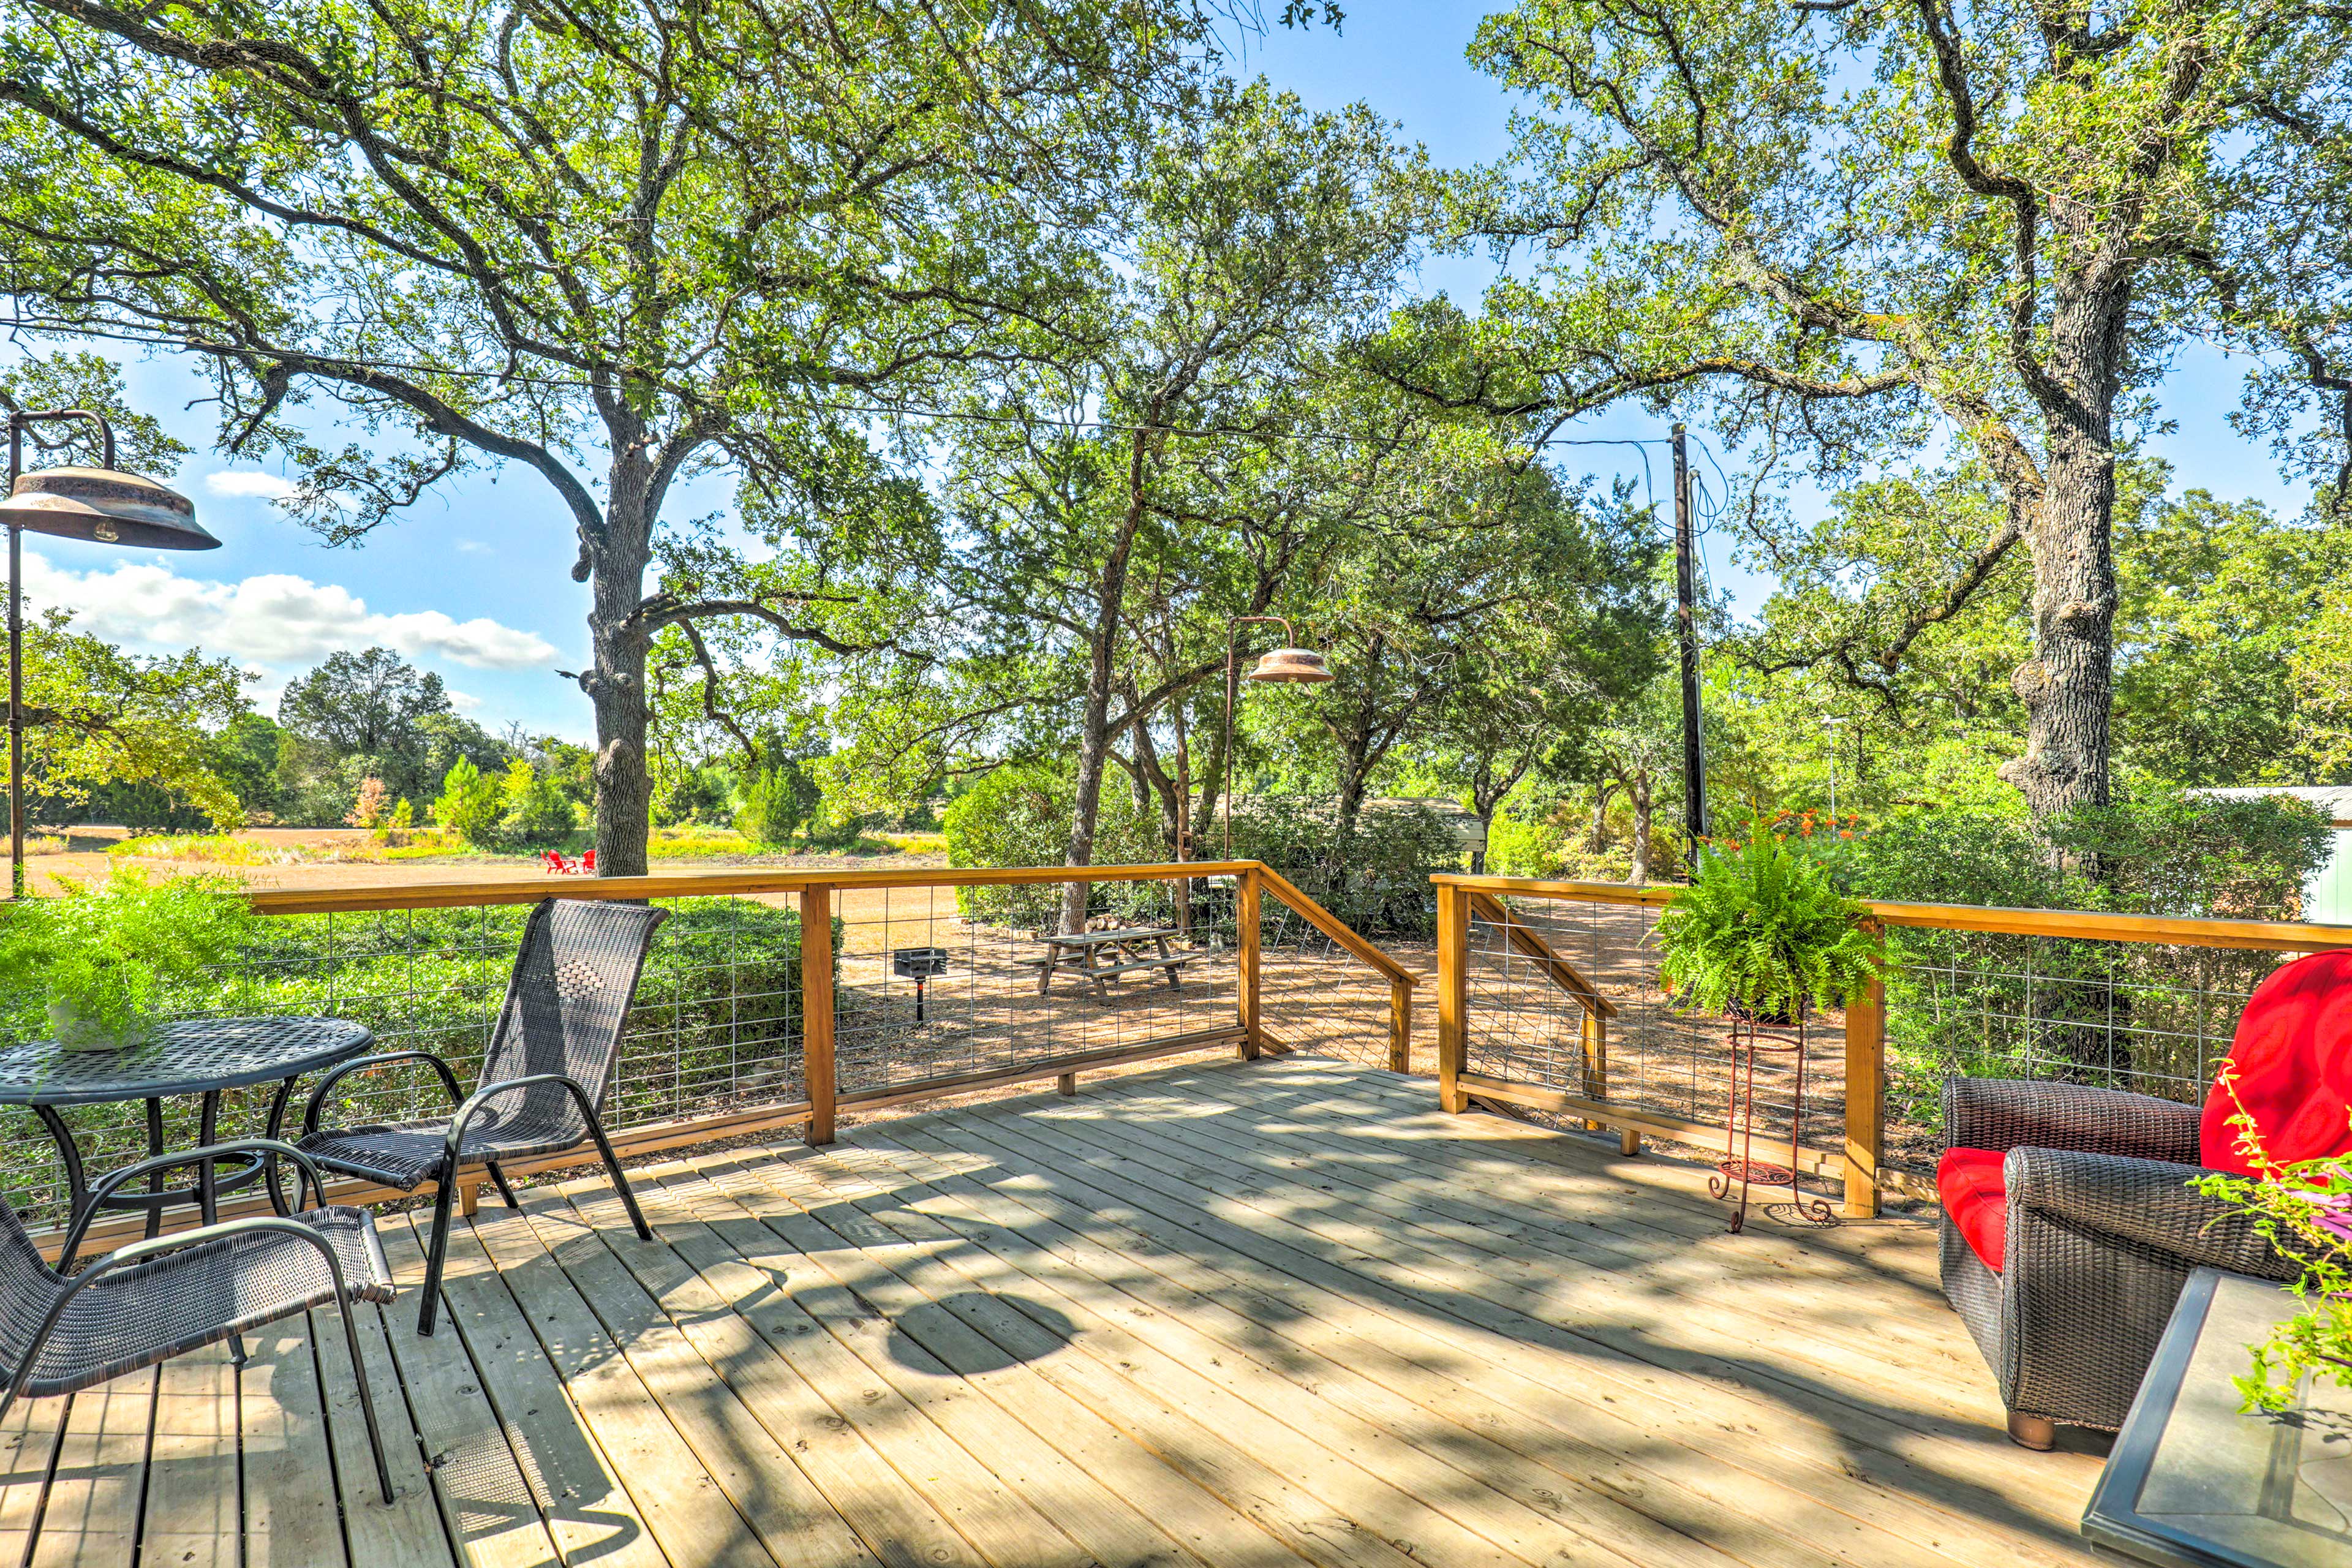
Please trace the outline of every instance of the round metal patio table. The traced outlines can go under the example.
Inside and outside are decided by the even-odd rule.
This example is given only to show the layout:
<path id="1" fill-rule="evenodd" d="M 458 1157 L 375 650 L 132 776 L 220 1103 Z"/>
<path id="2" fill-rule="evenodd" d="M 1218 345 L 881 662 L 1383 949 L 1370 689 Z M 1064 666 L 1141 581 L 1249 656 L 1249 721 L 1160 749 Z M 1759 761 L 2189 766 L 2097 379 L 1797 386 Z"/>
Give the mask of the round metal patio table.
<path id="1" fill-rule="evenodd" d="M 32 1108 L 57 1145 L 65 1167 L 74 1219 L 89 1205 L 89 1190 L 79 1152 L 59 1107 L 144 1100 L 150 1158 L 164 1154 L 163 1101 L 166 1097 L 201 1095 L 198 1145 L 215 1142 L 220 1097 L 225 1090 L 276 1081 L 279 1086 L 269 1109 L 267 1136 L 278 1139 L 295 1085 L 303 1075 L 358 1055 L 374 1044 L 372 1031 L 353 1021 L 320 1017 L 267 1016 L 175 1021 L 158 1026 L 144 1046 L 116 1051 L 68 1051 L 50 1040 L 28 1041 L 0 1048 L 0 1104 Z M 196 1202 L 206 1223 L 215 1220 L 217 1196 L 265 1178 L 273 1207 L 281 1215 L 289 1212 L 268 1155 L 250 1154 L 240 1167 L 219 1173 L 214 1161 L 200 1162 L 194 1184 L 166 1190 L 162 1171 L 147 1177 L 147 1191 L 110 1194 L 105 1207 L 147 1211 L 147 1236 L 160 1235 L 163 1208 L 177 1203 Z"/>

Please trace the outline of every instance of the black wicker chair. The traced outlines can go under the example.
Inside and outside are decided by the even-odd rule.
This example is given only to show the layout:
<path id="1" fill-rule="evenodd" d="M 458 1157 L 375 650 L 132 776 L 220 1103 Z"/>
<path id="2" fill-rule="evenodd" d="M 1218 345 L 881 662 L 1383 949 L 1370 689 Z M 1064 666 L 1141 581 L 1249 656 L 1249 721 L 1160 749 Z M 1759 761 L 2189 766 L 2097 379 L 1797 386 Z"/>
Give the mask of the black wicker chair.
<path id="1" fill-rule="evenodd" d="M 2200 1108 L 2132 1093 L 2070 1083 L 1954 1079 L 1943 1091 L 1948 1154 L 1938 1174 L 1946 1197 L 1939 1253 L 1942 1286 L 1996 1374 L 2011 1438 L 2031 1448 L 2053 1447 L 2055 1423 L 2116 1431 L 2125 1418 L 2190 1270 L 2200 1266 L 2282 1280 L 2295 1273 L 2246 1222 L 2187 1186 L 2200 1173 Z M 2001 1157 L 1981 1201 L 2002 1208 L 1971 1225 L 1954 1167 L 1977 1151 Z M 1968 1237 L 1998 1235 L 2001 1265 L 1996 1272 Z"/>
<path id="2" fill-rule="evenodd" d="M 521 1206 L 499 1162 L 571 1150 L 593 1140 L 640 1237 L 652 1236 L 602 1125 L 599 1114 L 614 1074 L 619 1041 L 655 931 L 667 912 L 630 903 L 549 899 L 538 904 L 530 919 L 474 1093 L 463 1098 L 450 1066 L 431 1052 L 408 1050 L 361 1058 L 341 1064 L 315 1088 L 307 1105 L 299 1147 L 321 1166 L 410 1192 L 431 1181 L 436 1190 L 418 1326 L 422 1335 L 434 1332 L 458 1173 L 463 1164 L 482 1163 L 509 1206 Z M 321 1129 L 318 1122 L 337 1083 L 352 1073 L 404 1062 L 425 1062 L 436 1071 L 455 1109 L 449 1121 Z"/>
<path id="3" fill-rule="evenodd" d="M 394 1294 L 372 1216 L 362 1209 L 331 1206 L 283 1217 L 259 1215 L 128 1244 L 65 1276 L 47 1266 L 13 1208 L 0 1200 L 0 1375 L 8 1379 L 0 1420 L 19 1398 L 68 1394 L 313 1308 L 333 1304 L 341 1316 L 379 1485 L 386 1504 L 394 1499 L 352 1305 L 358 1300 L 389 1304 Z M 101 1180 L 68 1233 L 60 1257 L 70 1258 L 103 1199 L 127 1181 L 222 1154 L 265 1152 L 289 1160 L 322 1192 L 321 1175 L 304 1154 L 282 1142 L 250 1138 L 141 1161 Z"/>

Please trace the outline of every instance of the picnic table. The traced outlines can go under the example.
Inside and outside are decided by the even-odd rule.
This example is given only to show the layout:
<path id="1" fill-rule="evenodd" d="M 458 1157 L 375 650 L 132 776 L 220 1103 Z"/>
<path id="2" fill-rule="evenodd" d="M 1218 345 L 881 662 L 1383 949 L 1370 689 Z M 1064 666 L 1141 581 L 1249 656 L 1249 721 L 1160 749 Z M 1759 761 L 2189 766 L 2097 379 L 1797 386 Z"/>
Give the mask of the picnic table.
<path id="1" fill-rule="evenodd" d="M 1042 958 L 1023 961 L 1040 966 L 1037 992 L 1045 994 L 1058 967 L 1073 970 L 1092 982 L 1098 995 L 1108 997 L 1108 981 L 1120 974 L 1151 969 L 1165 970 L 1171 989 L 1180 989 L 1180 970 L 1201 955 L 1194 953 L 1171 953 L 1167 940 L 1180 933 L 1172 928 L 1137 927 L 1067 934 L 1046 934 L 1041 938 L 1046 948 Z M 1133 952 L 1148 943 L 1156 947 L 1156 954 Z"/>

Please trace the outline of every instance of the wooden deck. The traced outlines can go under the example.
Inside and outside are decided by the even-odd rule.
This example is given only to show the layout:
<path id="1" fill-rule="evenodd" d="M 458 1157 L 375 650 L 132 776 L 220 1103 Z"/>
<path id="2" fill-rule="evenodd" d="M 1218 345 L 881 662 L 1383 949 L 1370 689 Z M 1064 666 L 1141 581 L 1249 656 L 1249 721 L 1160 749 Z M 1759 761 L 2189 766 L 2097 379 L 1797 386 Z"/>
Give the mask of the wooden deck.
<path id="1" fill-rule="evenodd" d="M 822 1152 L 782 1142 L 651 1166 L 639 1178 L 659 1239 L 640 1244 L 595 1182 L 530 1190 L 522 1215 L 488 1205 L 455 1243 L 444 1331 L 419 1340 L 408 1299 L 366 1323 L 365 1354 L 394 1437 L 397 1505 L 373 1500 L 341 1337 L 326 1319 L 257 1338 L 248 1367 L 201 1355 L 12 1417 L 0 1510 L 0 1562 L 122 1565 L 522 1564 L 1229 1568 L 1487 1568 L 1578 1563 L 1697 1568 L 2087 1563 L 2074 1526 L 2098 1462 L 2085 1454 L 2028 1455 L 2006 1443 L 1989 1377 L 1934 1286 L 1930 1234 L 1911 1221 L 1727 1237 L 1696 1173 L 1487 1117 L 1438 1116 L 1429 1083 L 1316 1057 L 1162 1069 L 1053 1095 L 862 1125 Z M 420 1270 L 416 1230 L 399 1215 L 384 1223 L 405 1279 Z"/>

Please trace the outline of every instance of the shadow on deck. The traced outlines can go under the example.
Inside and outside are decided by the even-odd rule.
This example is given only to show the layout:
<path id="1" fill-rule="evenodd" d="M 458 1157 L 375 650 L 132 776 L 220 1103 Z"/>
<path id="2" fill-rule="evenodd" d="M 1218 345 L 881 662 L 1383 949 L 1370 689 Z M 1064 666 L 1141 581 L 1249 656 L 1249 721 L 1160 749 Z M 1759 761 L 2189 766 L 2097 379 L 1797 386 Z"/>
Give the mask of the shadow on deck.
<path id="1" fill-rule="evenodd" d="M 368 1321 L 364 1345 L 395 1451 L 396 1505 L 373 1500 L 341 1337 L 325 1321 L 258 1336 L 247 1368 L 196 1355 L 67 1401 L 35 1401 L 1 1433 L 0 1561 L 110 1564 L 709 1564 L 1278 1565 L 1664 1564 L 1692 1568 L 2087 1563 L 2074 1524 L 2097 1468 L 2085 1454 L 2029 1455 L 2007 1444 L 1990 1380 L 1934 1285 L 1932 1235 L 1914 1221 L 1727 1237 L 1696 1173 L 1488 1116 L 1441 1117 L 1427 1083 L 1322 1058 L 1174 1068 L 1102 1082 L 1075 1100 L 1044 1096 L 864 1125 L 824 1152 L 782 1142 L 654 1164 L 637 1175 L 658 1240 L 640 1244 L 595 1181 L 530 1189 L 521 1215 L 488 1205 L 453 1247 L 447 1327 L 419 1340 L 409 1298 Z M 383 1221 L 405 1287 L 422 1269 L 407 1215 Z"/>

